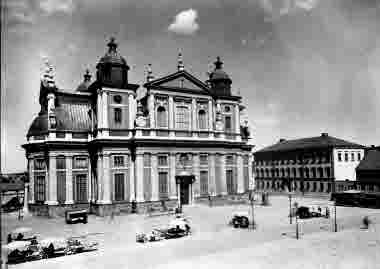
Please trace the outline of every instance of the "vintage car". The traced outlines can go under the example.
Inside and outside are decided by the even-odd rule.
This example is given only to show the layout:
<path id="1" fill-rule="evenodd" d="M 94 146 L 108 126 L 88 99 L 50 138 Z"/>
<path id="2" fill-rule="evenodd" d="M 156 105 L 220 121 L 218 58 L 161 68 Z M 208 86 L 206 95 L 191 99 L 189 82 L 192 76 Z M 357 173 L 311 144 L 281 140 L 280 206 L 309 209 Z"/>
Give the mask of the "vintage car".
<path id="1" fill-rule="evenodd" d="M 67 239 L 59 237 L 53 237 L 49 238 L 46 238 L 40 241 L 40 246 L 42 247 L 44 255 L 44 258 L 49 258 L 67 255 L 68 247 Z"/>
<path id="2" fill-rule="evenodd" d="M 89 242 L 75 238 L 70 238 L 67 240 L 67 244 L 66 255 L 68 255 L 80 253 L 97 250 L 98 243 L 94 242 Z"/>
<path id="3" fill-rule="evenodd" d="M 318 206 L 319 207 L 310 206 L 312 207 L 303 206 L 301 206 L 297 208 L 297 216 L 301 219 L 313 218 L 320 217 L 328 217 L 328 210 L 326 207 L 325 211 L 325 213 L 323 216 L 322 212 L 322 208 Z"/>
<path id="4" fill-rule="evenodd" d="M 67 224 L 70 224 L 82 222 L 82 223 L 86 224 L 88 220 L 88 211 L 85 209 L 74 209 L 70 210 L 67 210 L 65 213 L 65 219 Z"/>
<path id="5" fill-rule="evenodd" d="M 153 231 L 152 232 L 147 234 L 143 233 L 138 233 L 136 236 L 136 241 L 142 243 L 157 241 L 159 241 L 165 239 L 170 239 L 183 237 L 188 235 L 192 232 L 191 231 L 190 225 L 187 219 L 182 216 L 176 216 L 176 218 L 172 220 L 166 228 L 160 229 L 153 229 Z"/>
<path id="6" fill-rule="evenodd" d="M 248 228 L 250 223 L 250 219 L 249 214 L 247 211 L 243 211 L 239 212 L 235 212 L 232 214 L 232 218 L 230 222 L 231 225 L 235 228 Z"/>

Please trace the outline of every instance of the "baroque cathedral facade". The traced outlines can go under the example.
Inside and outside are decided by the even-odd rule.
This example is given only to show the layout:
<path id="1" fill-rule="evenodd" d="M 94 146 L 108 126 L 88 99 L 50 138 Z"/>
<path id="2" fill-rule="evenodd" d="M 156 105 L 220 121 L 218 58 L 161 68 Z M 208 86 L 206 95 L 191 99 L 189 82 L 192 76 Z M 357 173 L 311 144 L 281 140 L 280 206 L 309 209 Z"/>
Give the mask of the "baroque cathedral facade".
<path id="1" fill-rule="evenodd" d="M 86 208 L 97 215 L 106 215 L 116 211 L 130 212 L 132 203 L 142 212 L 165 201 L 166 205 L 189 204 L 209 196 L 225 197 L 244 194 L 254 185 L 252 169 L 253 158 L 247 121 L 242 120 L 243 107 L 241 97 L 231 93 L 232 80 L 223 69 L 221 59 L 217 58 L 214 69 L 205 83 L 185 70 L 181 55 L 179 53 L 177 71 L 164 77 L 154 78 L 149 65 L 146 80 L 142 86 L 147 90 L 142 98 L 137 99 L 137 91 L 140 85 L 129 83 L 128 76 L 129 67 L 125 59 L 119 54 L 115 40 L 111 38 L 107 51 L 97 64 L 96 79 L 92 80 L 88 70 L 84 76 L 84 80 L 75 91 L 64 91 L 55 85 L 52 67 L 48 67 L 41 80 L 39 101 L 41 110 L 30 126 L 27 135 L 27 142 L 23 146 L 26 152 L 29 181 L 28 203 L 30 211 L 40 215 L 61 215 L 69 208 Z"/>

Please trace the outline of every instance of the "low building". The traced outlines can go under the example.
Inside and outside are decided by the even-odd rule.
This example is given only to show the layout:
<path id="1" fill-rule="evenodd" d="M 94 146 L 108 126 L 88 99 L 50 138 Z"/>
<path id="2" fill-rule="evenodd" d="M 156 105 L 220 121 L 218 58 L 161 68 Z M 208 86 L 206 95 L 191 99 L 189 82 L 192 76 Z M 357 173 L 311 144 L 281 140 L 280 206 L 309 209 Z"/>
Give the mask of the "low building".
<path id="1" fill-rule="evenodd" d="M 330 136 L 326 133 L 322 133 L 321 136 L 290 140 L 280 139 L 278 143 L 264 148 L 254 153 L 255 185 L 256 190 L 275 191 L 284 191 L 309 192 L 329 193 L 336 191 L 342 191 L 355 187 L 356 177 L 355 169 L 364 156 L 365 150 L 364 146 Z"/>
<path id="2" fill-rule="evenodd" d="M 372 146 L 372 147 L 368 149 L 365 156 L 359 164 L 356 169 L 356 173 L 358 189 L 368 192 L 380 192 L 380 147 L 376 147 Z"/>

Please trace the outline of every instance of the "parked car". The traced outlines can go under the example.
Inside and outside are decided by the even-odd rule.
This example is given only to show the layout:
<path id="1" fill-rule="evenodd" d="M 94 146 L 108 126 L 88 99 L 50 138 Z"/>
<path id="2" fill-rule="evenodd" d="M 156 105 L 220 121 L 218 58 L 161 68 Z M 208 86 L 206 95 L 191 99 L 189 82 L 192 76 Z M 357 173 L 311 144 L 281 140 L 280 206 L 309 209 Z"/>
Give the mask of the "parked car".
<path id="1" fill-rule="evenodd" d="M 22 208 L 23 206 L 23 205 L 20 201 L 18 197 L 12 197 L 10 200 L 3 205 L 2 206 L 3 211 L 6 212 L 11 212 L 16 211 Z"/>
<path id="2" fill-rule="evenodd" d="M 232 218 L 230 223 L 232 224 L 234 228 L 248 228 L 250 223 L 250 220 L 249 213 L 245 211 L 241 211 L 243 212 L 235 212 L 232 214 Z"/>
<path id="3" fill-rule="evenodd" d="M 85 209 L 81 210 L 75 209 L 73 210 L 69 210 L 65 212 L 65 219 L 67 224 L 71 224 L 81 222 L 85 224 L 87 223 L 88 219 L 88 211 Z"/>

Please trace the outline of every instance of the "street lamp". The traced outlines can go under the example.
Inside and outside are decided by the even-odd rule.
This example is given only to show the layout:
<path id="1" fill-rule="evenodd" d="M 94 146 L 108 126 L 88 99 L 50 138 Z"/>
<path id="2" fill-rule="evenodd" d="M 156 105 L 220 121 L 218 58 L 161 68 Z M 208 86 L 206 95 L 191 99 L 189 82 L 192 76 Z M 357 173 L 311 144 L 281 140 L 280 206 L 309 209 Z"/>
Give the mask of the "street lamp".
<path id="1" fill-rule="evenodd" d="M 337 227 L 336 212 L 337 214 L 336 207 L 336 199 L 334 202 L 334 232 L 337 232 Z"/>
<path id="2" fill-rule="evenodd" d="M 255 227 L 254 211 L 254 192 L 252 189 L 250 192 L 249 198 L 251 205 L 252 221 L 252 228 L 254 231 Z"/>

